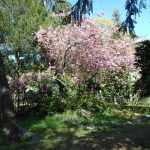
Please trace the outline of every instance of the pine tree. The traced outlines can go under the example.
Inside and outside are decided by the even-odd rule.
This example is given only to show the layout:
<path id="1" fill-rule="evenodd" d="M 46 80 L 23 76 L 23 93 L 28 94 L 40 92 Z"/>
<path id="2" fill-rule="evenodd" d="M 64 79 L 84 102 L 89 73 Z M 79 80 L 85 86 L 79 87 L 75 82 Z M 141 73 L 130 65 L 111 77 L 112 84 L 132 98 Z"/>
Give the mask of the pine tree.
<path id="1" fill-rule="evenodd" d="M 136 16 L 139 15 L 140 15 L 141 11 L 143 8 L 146 9 L 146 0 L 126 0 L 125 7 L 126 13 L 127 11 L 126 16 L 126 18 L 124 22 L 122 23 L 122 27 L 123 27 L 125 32 L 133 33 L 134 35 L 134 29 L 136 22 Z M 65 16 L 64 23 L 66 24 L 71 22 L 72 21 L 77 22 L 81 22 L 82 20 L 83 15 L 87 13 L 90 14 L 93 10 L 93 0 L 78 0 L 76 4 L 71 8 L 71 12 L 66 18 Z"/>
<path id="2" fill-rule="evenodd" d="M 121 20 L 120 13 L 118 9 L 115 9 L 113 13 L 113 19 L 112 20 L 119 25 L 121 24 Z"/>
<path id="3" fill-rule="evenodd" d="M 139 15 L 140 15 L 141 11 L 143 8 L 146 9 L 146 0 L 126 0 L 125 8 L 126 12 L 126 19 L 122 24 L 123 29 L 124 27 L 125 32 L 133 33 L 133 34 L 135 33 L 134 29 L 135 27 L 136 22 L 137 24 L 136 20 L 136 16 Z"/>
<path id="4" fill-rule="evenodd" d="M 82 21 L 83 17 L 83 15 L 87 14 L 91 14 L 93 11 L 93 0 L 78 0 L 76 4 L 71 8 L 71 13 L 67 15 L 64 19 L 64 24 L 67 24 L 72 22 L 79 23 Z"/>

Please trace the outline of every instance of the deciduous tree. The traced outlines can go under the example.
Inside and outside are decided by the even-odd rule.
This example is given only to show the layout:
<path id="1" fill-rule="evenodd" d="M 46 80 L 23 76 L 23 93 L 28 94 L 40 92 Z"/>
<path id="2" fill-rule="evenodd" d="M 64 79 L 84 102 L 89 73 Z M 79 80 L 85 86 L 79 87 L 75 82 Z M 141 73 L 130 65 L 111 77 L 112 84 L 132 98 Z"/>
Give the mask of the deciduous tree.
<path id="1" fill-rule="evenodd" d="M 37 38 L 38 42 L 43 48 L 47 50 L 46 55 L 52 65 L 56 66 L 56 72 L 61 74 L 65 72 L 70 73 L 73 75 L 82 73 L 92 75 L 101 70 L 114 70 L 119 71 L 117 70 L 131 69 L 133 65 L 134 61 L 134 51 L 132 46 L 130 46 L 131 38 L 125 35 L 120 35 L 119 38 L 113 36 L 115 32 L 119 29 L 115 25 L 108 28 L 104 28 L 98 25 L 94 19 L 90 19 L 88 20 L 84 20 L 80 26 L 69 24 L 65 26 L 60 26 L 56 28 L 50 27 L 47 29 L 42 29 L 36 33 Z"/>

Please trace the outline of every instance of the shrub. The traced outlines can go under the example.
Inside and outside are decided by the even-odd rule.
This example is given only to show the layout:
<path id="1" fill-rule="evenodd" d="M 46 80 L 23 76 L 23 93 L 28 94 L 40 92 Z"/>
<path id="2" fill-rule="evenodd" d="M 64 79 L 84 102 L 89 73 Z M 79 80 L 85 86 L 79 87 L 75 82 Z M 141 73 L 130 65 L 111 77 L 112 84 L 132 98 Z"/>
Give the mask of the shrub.
<path id="1" fill-rule="evenodd" d="M 94 19 L 85 19 L 81 24 L 81 26 L 77 26 L 76 24 L 68 24 L 70 25 L 55 27 L 57 28 L 50 27 L 46 29 L 42 29 L 36 33 L 37 40 L 39 44 L 42 48 L 46 50 L 45 56 L 47 57 L 49 61 L 51 66 L 55 68 L 55 72 L 56 78 L 60 79 L 64 83 L 67 92 L 67 96 L 65 102 L 66 107 L 74 109 L 79 108 L 84 108 L 89 109 L 94 111 L 102 109 L 104 101 L 107 102 L 117 101 L 117 99 L 127 99 L 132 93 L 132 84 L 131 80 L 130 71 L 132 71 L 134 62 L 134 49 L 131 45 L 131 38 L 118 32 L 118 36 L 114 36 L 118 29 L 115 25 L 113 25 L 107 28 L 102 28 L 104 27 L 98 25 Z"/>
<path id="2" fill-rule="evenodd" d="M 139 93 L 140 91 L 140 96 L 142 97 L 146 97 L 150 96 L 150 69 L 149 71 L 150 65 L 150 41 L 143 41 L 145 42 L 141 42 L 136 48 L 136 59 L 135 64 L 136 66 L 140 71 L 141 78 L 138 81 L 136 85 L 136 89 Z"/>

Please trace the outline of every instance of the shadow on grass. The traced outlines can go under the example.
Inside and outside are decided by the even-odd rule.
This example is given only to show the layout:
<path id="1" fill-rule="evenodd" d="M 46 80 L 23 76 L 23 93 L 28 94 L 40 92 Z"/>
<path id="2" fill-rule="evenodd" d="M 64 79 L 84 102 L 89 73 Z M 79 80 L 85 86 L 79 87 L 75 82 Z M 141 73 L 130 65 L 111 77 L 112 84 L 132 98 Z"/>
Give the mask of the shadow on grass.
<path id="1" fill-rule="evenodd" d="M 114 132 L 104 132 L 97 131 L 89 133 L 86 132 L 76 128 L 73 128 L 65 132 L 54 132 L 53 134 L 49 135 L 45 135 L 43 142 L 43 149 L 56 150 L 84 150 L 82 149 L 89 150 L 116 149 L 132 149 L 137 148 L 142 150 L 145 149 L 150 149 L 150 129 L 149 125 L 128 125 L 130 126 L 125 126 L 121 128 L 118 128 L 118 131 Z"/>
<path id="2" fill-rule="evenodd" d="M 2 144 L 0 147 L 0 150 L 58 150 L 107 150 L 116 149 L 114 150 L 121 149 L 150 149 L 150 128 L 149 123 L 143 124 L 120 124 L 118 123 L 128 121 L 124 118 L 117 118 L 117 116 L 101 115 L 97 115 L 93 117 L 81 117 L 76 114 L 65 114 L 61 115 L 57 115 L 49 117 L 42 119 L 35 119 L 35 123 L 32 119 L 24 121 L 26 120 L 22 119 L 24 120 L 20 122 L 29 123 L 23 125 L 28 126 L 29 130 L 33 132 L 40 137 L 40 142 L 34 142 L 29 138 L 24 138 L 19 141 L 8 146 Z"/>

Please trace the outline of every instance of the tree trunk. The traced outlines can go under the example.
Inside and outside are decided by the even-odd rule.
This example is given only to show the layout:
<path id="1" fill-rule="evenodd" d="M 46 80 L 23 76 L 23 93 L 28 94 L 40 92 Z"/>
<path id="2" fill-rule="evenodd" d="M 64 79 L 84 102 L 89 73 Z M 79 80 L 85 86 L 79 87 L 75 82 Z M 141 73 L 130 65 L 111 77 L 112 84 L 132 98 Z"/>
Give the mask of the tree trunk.
<path id="1" fill-rule="evenodd" d="M 18 138 L 20 133 L 19 128 L 19 127 L 16 122 L 16 119 L 14 111 L 14 107 L 12 99 L 9 88 L 8 81 L 6 77 L 5 69 L 2 58 L 2 56 L 0 53 L 0 119 L 3 129 L 4 134 L 8 137 L 12 139 L 14 139 Z"/>
<path id="2" fill-rule="evenodd" d="M 16 62 L 16 80 L 18 88 L 16 89 L 17 99 L 16 97 L 17 103 L 17 108 L 19 112 L 20 102 L 20 94 L 19 85 L 20 71 L 20 54 L 19 50 L 20 49 L 16 50 L 15 54 Z"/>

